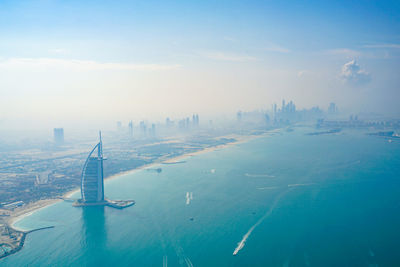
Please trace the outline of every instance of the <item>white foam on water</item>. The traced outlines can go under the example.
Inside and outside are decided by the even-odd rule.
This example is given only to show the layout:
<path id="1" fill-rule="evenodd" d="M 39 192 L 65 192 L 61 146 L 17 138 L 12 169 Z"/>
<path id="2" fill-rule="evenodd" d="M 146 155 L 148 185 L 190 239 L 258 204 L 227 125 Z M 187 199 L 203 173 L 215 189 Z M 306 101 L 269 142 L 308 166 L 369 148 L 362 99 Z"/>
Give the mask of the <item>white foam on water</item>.
<path id="1" fill-rule="evenodd" d="M 269 210 L 252 226 L 243 237 L 241 241 L 238 244 L 233 253 L 233 255 L 237 255 L 240 250 L 245 246 L 245 243 L 249 237 L 256 227 L 260 224 L 272 213 L 281 197 L 287 192 L 288 192 L 288 190 L 279 194 L 275 199 Z"/>
<path id="2" fill-rule="evenodd" d="M 193 267 L 193 265 L 191 261 L 188 257 L 185 257 L 185 261 L 188 267 Z"/>
<path id="3" fill-rule="evenodd" d="M 191 200 L 190 196 L 190 192 L 186 192 L 186 205 L 189 205 Z"/>
<path id="4" fill-rule="evenodd" d="M 210 171 L 211 173 L 215 173 L 216 170 L 215 169 L 211 169 Z"/>
<path id="5" fill-rule="evenodd" d="M 269 187 L 262 187 L 256 188 L 259 190 L 270 190 L 280 188 L 276 186 L 271 186 Z"/>
<path id="6" fill-rule="evenodd" d="M 306 186 L 313 185 L 316 183 L 300 183 L 298 184 L 289 184 L 288 187 L 293 187 Z"/>

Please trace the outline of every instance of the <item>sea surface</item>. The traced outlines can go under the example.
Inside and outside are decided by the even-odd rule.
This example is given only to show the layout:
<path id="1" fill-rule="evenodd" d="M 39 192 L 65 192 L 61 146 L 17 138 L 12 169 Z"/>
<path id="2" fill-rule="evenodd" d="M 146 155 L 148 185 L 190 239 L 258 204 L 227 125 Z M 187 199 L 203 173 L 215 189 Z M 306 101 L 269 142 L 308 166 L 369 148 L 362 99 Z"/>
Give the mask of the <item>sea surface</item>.
<path id="1" fill-rule="evenodd" d="M 105 195 L 111 199 L 136 199 L 136 205 L 122 210 L 94 207 L 79 208 L 71 206 L 70 202 L 60 202 L 40 210 L 18 222 L 16 226 L 26 229 L 55 225 L 55 228 L 29 234 L 21 251 L 0 261 L 0 266 L 230 266 L 400 266 L 400 141 L 386 139 L 356 131 L 346 131 L 336 134 L 309 136 L 304 134 L 314 130 L 305 128 L 296 128 L 294 132 L 276 133 L 222 149 L 185 158 L 186 163 L 154 166 L 163 169 L 161 173 L 143 169 L 105 182 Z"/>

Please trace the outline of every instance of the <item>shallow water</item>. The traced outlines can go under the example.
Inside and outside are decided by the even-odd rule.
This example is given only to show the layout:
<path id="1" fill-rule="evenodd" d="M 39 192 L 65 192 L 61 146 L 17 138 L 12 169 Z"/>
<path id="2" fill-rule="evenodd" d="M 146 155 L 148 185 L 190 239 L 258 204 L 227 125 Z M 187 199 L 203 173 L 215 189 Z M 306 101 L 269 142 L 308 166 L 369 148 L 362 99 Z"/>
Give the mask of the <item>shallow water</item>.
<path id="1" fill-rule="evenodd" d="M 162 173 L 140 171 L 107 181 L 105 187 L 106 196 L 111 199 L 136 199 L 136 205 L 123 210 L 108 208 L 73 208 L 69 202 L 61 202 L 41 210 L 18 222 L 16 226 L 27 229 L 55 225 L 54 229 L 39 231 L 28 235 L 24 248 L 18 253 L 0 261 L 0 266 L 180 266 L 357 266 L 372 265 L 391 266 L 400 265 L 400 152 L 400 141 L 390 142 L 386 139 L 351 131 L 335 135 L 308 136 L 303 134 L 311 130 L 297 130 L 293 132 L 264 137 L 220 150 L 185 158 L 185 164 L 161 165 Z"/>

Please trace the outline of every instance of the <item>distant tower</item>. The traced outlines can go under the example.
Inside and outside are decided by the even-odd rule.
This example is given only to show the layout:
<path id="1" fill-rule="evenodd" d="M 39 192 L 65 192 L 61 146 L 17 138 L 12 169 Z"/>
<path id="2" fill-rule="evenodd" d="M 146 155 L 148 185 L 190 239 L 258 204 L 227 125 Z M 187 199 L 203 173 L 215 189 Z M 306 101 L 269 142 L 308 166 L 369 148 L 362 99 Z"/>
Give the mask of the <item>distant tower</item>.
<path id="1" fill-rule="evenodd" d="M 104 202 L 104 187 L 103 164 L 102 141 L 100 131 L 99 135 L 100 141 L 92 150 L 89 154 L 87 158 L 82 171 L 81 182 L 81 197 L 83 202 L 89 203 Z M 93 153 L 97 148 L 97 155 Z"/>
<path id="2" fill-rule="evenodd" d="M 151 129 L 151 136 L 154 137 L 156 136 L 156 126 L 153 122 Z"/>
<path id="3" fill-rule="evenodd" d="M 199 115 L 197 114 L 193 114 L 192 118 L 193 124 L 193 126 L 198 126 L 199 124 Z"/>
<path id="4" fill-rule="evenodd" d="M 64 132 L 63 128 L 54 128 L 54 140 L 56 144 L 63 144 L 64 142 Z"/>
<path id="5" fill-rule="evenodd" d="M 147 127 L 144 121 L 141 121 L 139 127 L 140 127 L 141 135 L 143 136 L 147 136 Z"/>
<path id="6" fill-rule="evenodd" d="M 130 137 L 133 137 L 133 124 L 131 120 L 128 125 L 129 129 L 129 133 Z"/>
<path id="7" fill-rule="evenodd" d="M 242 112 L 240 111 L 238 111 L 236 115 L 238 123 L 239 122 L 242 120 Z"/>
<path id="8" fill-rule="evenodd" d="M 328 113 L 334 114 L 332 113 L 337 113 L 338 110 L 336 104 L 332 102 L 332 104 L 331 102 L 328 108 Z"/>

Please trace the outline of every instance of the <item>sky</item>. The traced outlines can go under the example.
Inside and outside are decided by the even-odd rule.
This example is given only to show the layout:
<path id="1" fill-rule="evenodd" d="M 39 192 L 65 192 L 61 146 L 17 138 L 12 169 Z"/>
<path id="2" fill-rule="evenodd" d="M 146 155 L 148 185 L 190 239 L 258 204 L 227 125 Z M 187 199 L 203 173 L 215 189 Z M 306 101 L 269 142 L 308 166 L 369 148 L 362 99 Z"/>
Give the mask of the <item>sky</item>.
<path id="1" fill-rule="evenodd" d="M 167 117 L 176 118 L 196 113 L 208 116 L 215 114 L 234 114 L 239 110 L 245 111 L 270 109 L 274 102 L 280 103 L 282 99 L 293 100 L 300 109 L 315 106 L 326 109 L 330 102 L 335 102 L 343 112 L 370 112 L 392 115 L 400 115 L 400 1 L 213 1 L 73 1 L 0 1 L 0 126 L 23 125 L 45 125 L 59 127 L 68 124 L 82 124 L 101 121 L 138 120 L 145 118 L 163 121 Z"/>

